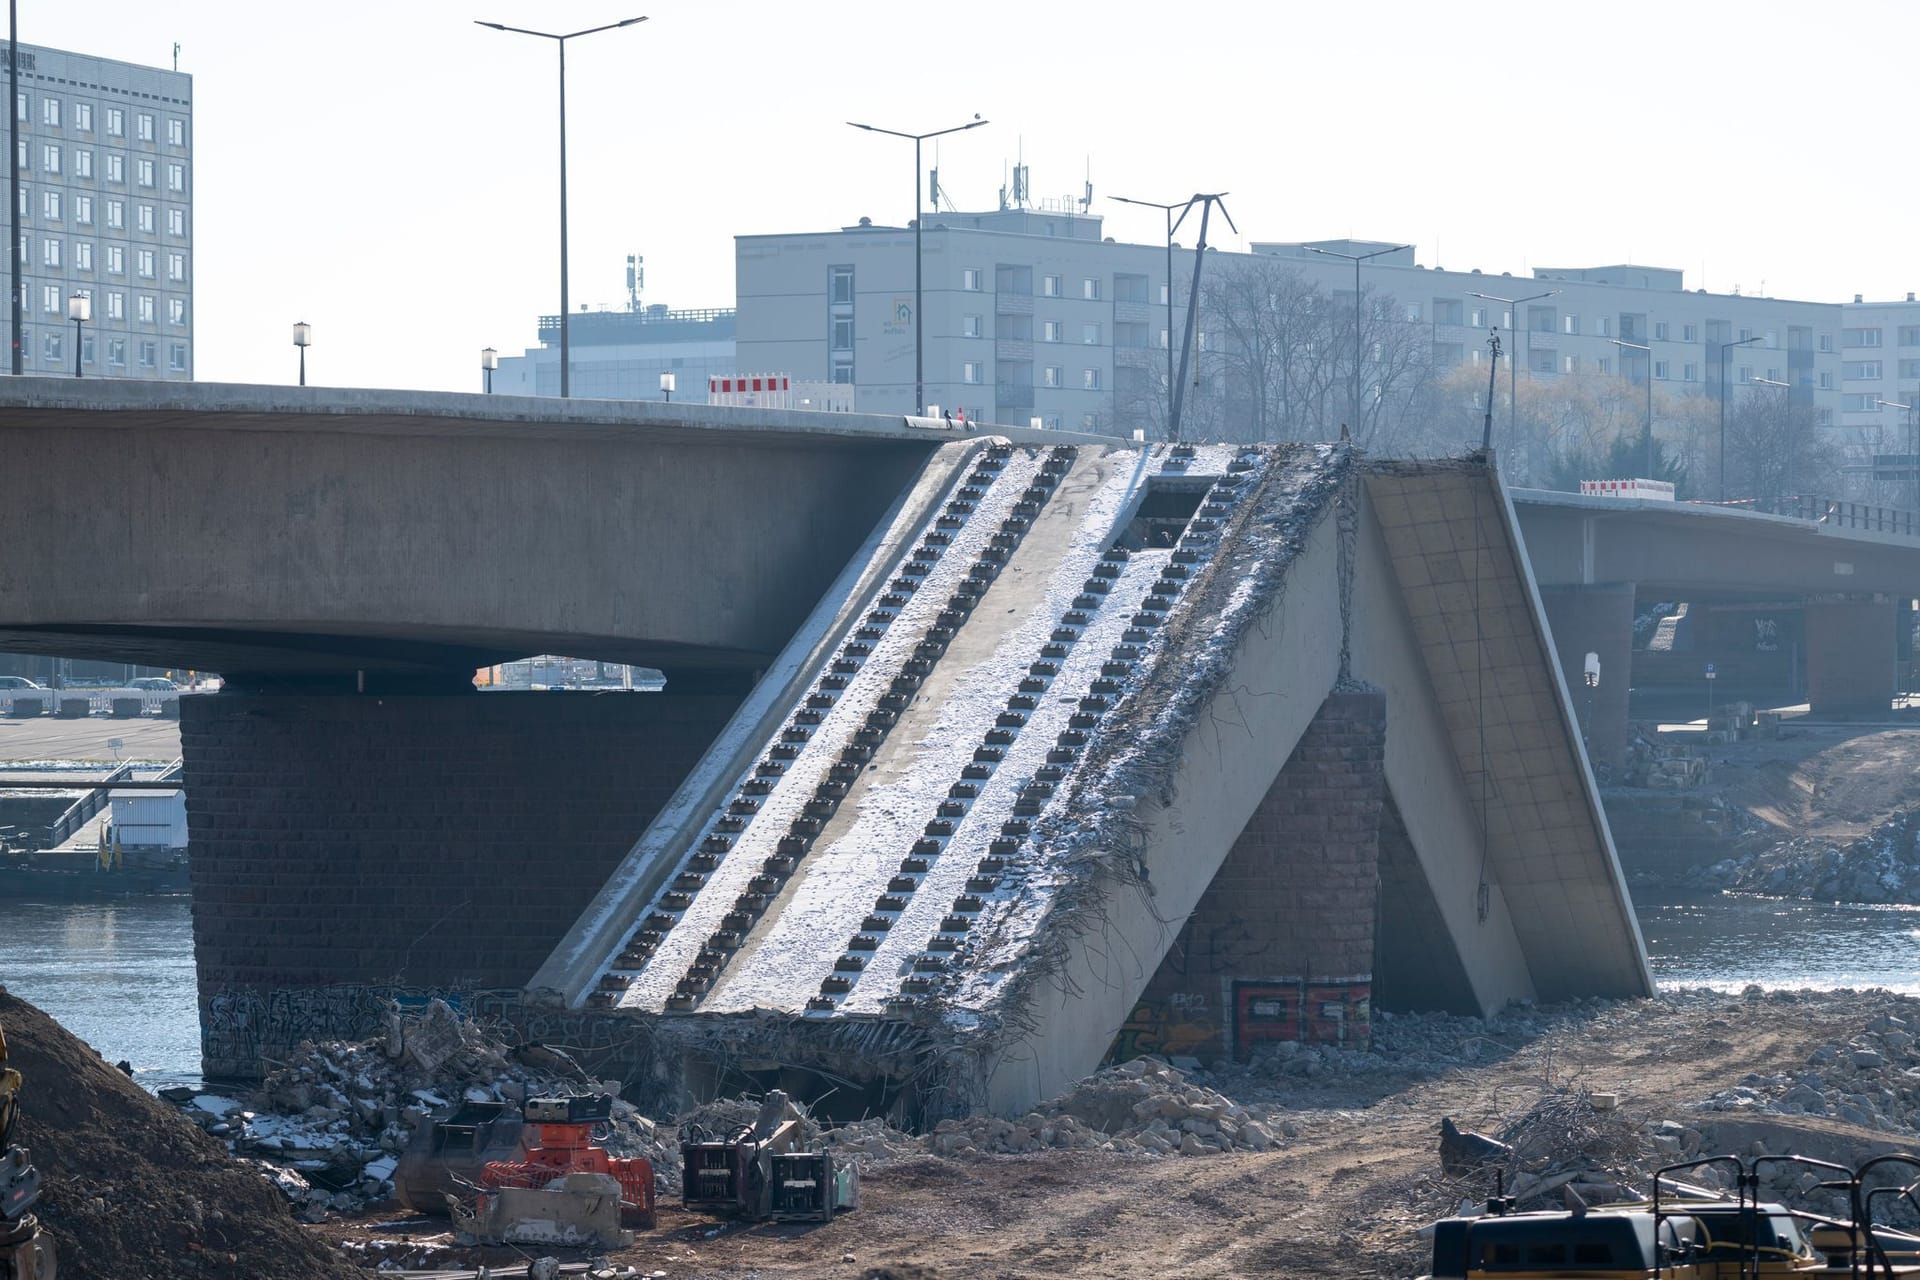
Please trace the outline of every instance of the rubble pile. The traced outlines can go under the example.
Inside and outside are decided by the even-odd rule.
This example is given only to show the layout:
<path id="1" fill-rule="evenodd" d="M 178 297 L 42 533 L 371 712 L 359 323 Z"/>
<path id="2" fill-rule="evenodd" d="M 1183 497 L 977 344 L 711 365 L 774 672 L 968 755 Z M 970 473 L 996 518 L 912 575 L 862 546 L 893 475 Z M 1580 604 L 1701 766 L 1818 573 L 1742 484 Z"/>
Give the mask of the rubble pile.
<path id="1" fill-rule="evenodd" d="M 464 1101 L 517 1103 L 530 1096 L 614 1092 L 614 1120 L 602 1143 L 615 1157 L 643 1156 L 652 1161 L 659 1187 L 678 1190 L 678 1144 L 630 1105 L 617 1099 L 619 1083 L 594 1081 L 562 1052 L 534 1044 L 512 1047 L 436 1000 L 416 1016 L 391 1012 L 384 1036 L 363 1042 L 303 1043 L 294 1059 L 274 1070 L 246 1100 L 169 1089 L 162 1095 L 183 1105 L 183 1113 L 268 1177 L 295 1207 L 295 1216 L 307 1222 L 358 1212 L 393 1195 L 392 1175 L 417 1126 L 438 1110 Z"/>
<path id="2" fill-rule="evenodd" d="M 1276 1143 L 1267 1120 L 1212 1089 L 1189 1081 L 1186 1073 L 1155 1058 L 1139 1058 L 1083 1079 L 1068 1091 L 1014 1122 L 984 1115 L 939 1123 L 929 1141 L 929 1150 L 938 1155 L 1021 1153 L 1047 1148 L 1086 1149 L 1197 1156 L 1236 1150 L 1265 1151 Z"/>
<path id="3" fill-rule="evenodd" d="M 1698 870 L 1691 879 L 1697 886 L 1819 901 L 1877 904 L 1920 904 L 1920 811 L 1908 811 L 1880 825 L 1861 838 L 1839 846 L 1818 837 L 1789 840 L 1743 858 L 1723 860 Z"/>
<path id="4" fill-rule="evenodd" d="M 1734 1087 L 1719 1091 L 1696 1105 L 1701 1113 L 1752 1112 L 1833 1117 L 1862 1127 L 1903 1135 L 1920 1134 L 1920 1052 L 1916 1052 L 1913 1001 L 1901 1001 L 1902 1014 L 1888 1007 L 1847 1041 L 1822 1043 L 1809 1056 L 1804 1070 L 1766 1075 L 1748 1074 Z M 1773 993 L 1774 1000 L 1791 993 Z"/>

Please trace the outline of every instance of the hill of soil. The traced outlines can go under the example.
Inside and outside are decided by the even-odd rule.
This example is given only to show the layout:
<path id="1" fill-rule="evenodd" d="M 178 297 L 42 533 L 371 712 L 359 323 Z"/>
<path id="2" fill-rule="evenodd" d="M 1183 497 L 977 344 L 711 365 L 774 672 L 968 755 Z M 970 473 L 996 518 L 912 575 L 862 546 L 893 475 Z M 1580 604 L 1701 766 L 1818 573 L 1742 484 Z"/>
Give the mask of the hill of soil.
<path id="1" fill-rule="evenodd" d="M 244 1277 L 248 1280 L 343 1280 L 361 1274 L 321 1240 L 294 1221 L 283 1198 L 257 1171 L 240 1163 L 167 1104 L 152 1097 L 40 1010 L 0 990 L 0 1026 L 6 1030 L 12 1067 L 22 1072 L 21 1115 L 12 1140 L 29 1150 L 47 1185 L 35 1212 L 57 1241 L 62 1280 L 107 1280 Z"/>

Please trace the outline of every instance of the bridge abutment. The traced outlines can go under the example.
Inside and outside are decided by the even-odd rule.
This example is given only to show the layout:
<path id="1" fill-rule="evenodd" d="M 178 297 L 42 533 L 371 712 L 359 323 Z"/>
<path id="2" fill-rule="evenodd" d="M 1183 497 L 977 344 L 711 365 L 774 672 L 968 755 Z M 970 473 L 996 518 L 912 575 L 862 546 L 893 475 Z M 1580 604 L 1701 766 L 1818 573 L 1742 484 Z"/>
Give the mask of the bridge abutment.
<path id="1" fill-rule="evenodd" d="M 704 752 L 740 700 L 729 693 L 469 693 L 380 696 L 221 694 L 184 699 L 182 733 L 192 845 L 193 914 L 205 1071 L 210 1075 L 252 1076 L 305 1039 L 371 1034 L 390 997 L 518 992 Z"/>
<path id="2" fill-rule="evenodd" d="M 1597 766 L 1616 768 L 1624 762 L 1629 738 L 1628 694 L 1632 683 L 1632 650 L 1635 592 L 1633 583 L 1613 583 L 1585 586 L 1540 587 L 1539 592 L 1546 613 L 1557 658 L 1587 744 L 1588 758 Z M 1596 652 L 1601 666 L 1599 685 L 1589 693 L 1584 678 L 1585 655 Z"/>
<path id="3" fill-rule="evenodd" d="M 1893 600 L 1885 594 L 1857 593 L 1810 596 L 1805 603 L 1807 689 L 1810 713 L 1815 716 L 1888 713 L 1896 681 L 1896 612 Z"/>

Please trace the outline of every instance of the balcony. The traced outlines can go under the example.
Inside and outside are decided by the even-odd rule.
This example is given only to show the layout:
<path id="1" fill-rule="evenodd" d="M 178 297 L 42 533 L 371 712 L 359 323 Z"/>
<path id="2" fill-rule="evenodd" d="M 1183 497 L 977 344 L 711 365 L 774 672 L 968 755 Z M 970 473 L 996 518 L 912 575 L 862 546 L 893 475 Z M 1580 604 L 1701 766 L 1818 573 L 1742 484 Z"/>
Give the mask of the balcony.
<path id="1" fill-rule="evenodd" d="M 1001 383 L 995 386 L 995 398 L 997 406 L 1002 409 L 1012 409 L 1031 410 L 1035 403 L 1033 386 Z"/>
<path id="2" fill-rule="evenodd" d="M 1034 300 L 1030 294 L 1005 293 L 996 293 L 995 298 L 996 314 L 1009 315 L 1031 315 L 1034 310 Z"/>
<path id="3" fill-rule="evenodd" d="M 1003 361 L 1017 361 L 1031 363 L 1034 358 L 1034 347 L 1031 341 L 1015 339 L 998 339 L 995 344 L 996 359 Z"/>
<path id="4" fill-rule="evenodd" d="M 1157 306 L 1151 303 L 1128 301 L 1116 301 L 1113 305 L 1113 319 L 1117 322 L 1126 323 L 1130 322 L 1152 324 L 1157 321 L 1161 324 L 1165 324 L 1166 314 L 1164 306 Z"/>

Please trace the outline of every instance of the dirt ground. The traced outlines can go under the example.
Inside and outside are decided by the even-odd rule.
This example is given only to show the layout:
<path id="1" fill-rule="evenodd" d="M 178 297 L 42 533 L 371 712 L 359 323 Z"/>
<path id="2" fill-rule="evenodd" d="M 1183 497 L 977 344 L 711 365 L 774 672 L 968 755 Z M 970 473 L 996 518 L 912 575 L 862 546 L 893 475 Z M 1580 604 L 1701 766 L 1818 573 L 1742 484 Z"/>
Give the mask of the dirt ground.
<path id="1" fill-rule="evenodd" d="M 1800 724 L 1785 720 L 1779 740 L 1751 740 L 1703 748 L 1711 762 L 1711 776 L 1701 795 L 1719 795 L 1753 815 L 1767 828 L 1758 838 L 1767 841 L 1813 835 L 1842 842 L 1859 837 L 1897 811 L 1920 804 L 1920 719 L 1911 727 Z"/>
<path id="2" fill-rule="evenodd" d="M 1730 997 L 1635 1001 L 1584 1008 L 1558 1026 L 1536 1034 L 1488 1031 L 1474 1067 L 1355 1076 L 1330 1081 L 1217 1079 L 1212 1083 L 1251 1108 L 1268 1108 L 1289 1134 L 1273 1152 L 1186 1158 L 1067 1152 L 950 1158 L 915 1156 L 867 1172 L 859 1210 L 822 1226 L 736 1226 L 686 1214 L 664 1201 L 658 1227 L 612 1259 L 670 1277 L 757 1278 L 913 1275 L 959 1280 L 1071 1276 L 1169 1276 L 1410 1277 L 1425 1269 L 1427 1248 L 1417 1228 L 1486 1189 L 1444 1178 L 1437 1163 L 1437 1123 L 1449 1114 L 1467 1128 L 1496 1133 L 1556 1087 L 1618 1092 L 1622 1111 L 1636 1119 L 1701 1122 L 1688 1106 L 1755 1073 L 1802 1069 L 1816 1046 L 1855 1035 L 1892 997 L 1842 994 L 1804 997 L 1788 1005 Z M 452 1249 L 440 1223 L 395 1224 L 380 1216 L 314 1228 L 369 1262 L 389 1256 L 404 1267 L 520 1262 L 513 1252 Z M 1828 1120 L 1774 1116 L 1762 1123 L 1821 1141 L 1837 1154 L 1864 1153 L 1885 1135 Z"/>

